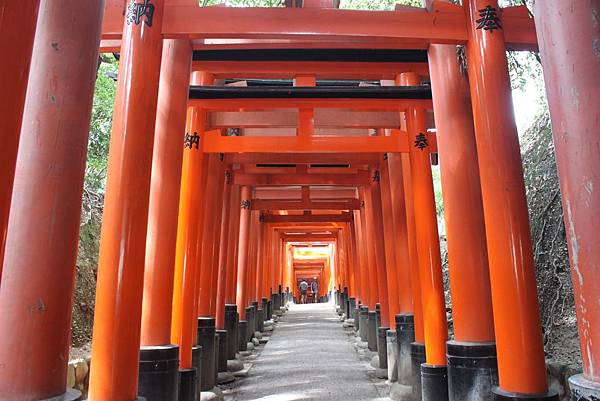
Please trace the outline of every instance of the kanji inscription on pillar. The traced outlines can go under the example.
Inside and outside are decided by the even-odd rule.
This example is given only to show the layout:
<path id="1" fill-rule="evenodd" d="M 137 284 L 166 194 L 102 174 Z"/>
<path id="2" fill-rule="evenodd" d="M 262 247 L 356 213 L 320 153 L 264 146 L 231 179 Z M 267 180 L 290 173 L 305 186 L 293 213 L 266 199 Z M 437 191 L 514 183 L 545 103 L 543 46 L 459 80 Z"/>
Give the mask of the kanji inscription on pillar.
<path id="1" fill-rule="evenodd" d="M 197 151 L 199 148 L 199 141 L 200 137 L 199 137 L 198 133 L 194 132 L 193 135 L 189 133 L 186 133 L 184 139 L 184 147 L 189 149 L 193 149 L 194 145 Z"/>
<path id="2" fill-rule="evenodd" d="M 488 4 L 485 8 L 478 10 L 479 14 L 481 18 L 476 21 L 477 25 L 477 29 L 482 29 L 491 33 L 495 30 L 502 29 L 500 18 L 498 16 L 498 10 Z"/>
<path id="3" fill-rule="evenodd" d="M 414 143 L 417 148 L 421 150 L 423 150 L 429 146 L 428 141 L 428 140 L 425 134 L 421 133 L 417 134 L 419 135 L 416 135 Z"/>
<path id="4" fill-rule="evenodd" d="M 135 0 L 131 0 L 126 13 L 126 20 L 128 24 L 135 23 L 133 24 L 138 25 L 142 22 L 143 18 L 145 23 L 148 27 L 152 27 L 155 8 L 155 4 L 152 4 L 152 0 L 145 0 L 141 3 L 137 3 Z"/>
<path id="5" fill-rule="evenodd" d="M 372 181 L 377 183 L 380 182 L 380 172 L 379 170 L 375 170 L 373 174 Z"/>
<path id="6" fill-rule="evenodd" d="M 244 209 L 249 210 L 251 207 L 251 201 L 246 199 L 241 201 L 241 208 Z"/>

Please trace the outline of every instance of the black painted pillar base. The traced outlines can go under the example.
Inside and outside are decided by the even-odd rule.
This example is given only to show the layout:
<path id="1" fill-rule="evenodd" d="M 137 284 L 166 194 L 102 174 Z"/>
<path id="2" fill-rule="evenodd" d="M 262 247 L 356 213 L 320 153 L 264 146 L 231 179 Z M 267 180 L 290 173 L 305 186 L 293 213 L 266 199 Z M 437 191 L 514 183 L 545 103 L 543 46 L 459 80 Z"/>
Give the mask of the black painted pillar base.
<path id="1" fill-rule="evenodd" d="M 353 311 L 354 327 L 355 332 L 359 332 L 360 328 L 360 308 L 356 307 L 355 308 Z"/>
<path id="2" fill-rule="evenodd" d="M 202 364 L 200 372 L 200 385 L 201 391 L 210 391 L 216 384 L 216 340 L 215 319 L 211 317 L 200 317 L 198 320 L 198 345 L 202 347 Z"/>
<path id="3" fill-rule="evenodd" d="M 391 328 L 387 327 L 379 327 L 377 334 L 377 346 L 379 361 L 379 368 L 386 370 L 388 366 L 387 361 L 387 331 Z"/>
<path id="4" fill-rule="evenodd" d="M 247 321 L 241 319 L 238 323 L 238 350 L 241 351 L 247 351 Z"/>
<path id="5" fill-rule="evenodd" d="M 79 390 L 73 389 L 67 389 L 65 393 L 59 396 L 54 397 L 39 401 L 81 401 L 82 399 L 82 394 Z M 144 399 L 142 398 L 138 398 L 138 401 L 144 401 Z"/>
<path id="6" fill-rule="evenodd" d="M 468 343 L 453 341 L 447 341 L 447 348 L 448 374 L 448 389 L 450 401 L 460 401 L 468 399 L 475 401 L 492 401 L 492 388 L 498 385 L 498 380 L 496 350 L 495 343 Z"/>
<path id="7" fill-rule="evenodd" d="M 415 340 L 414 317 L 412 314 L 400 314 L 395 316 L 396 324 L 396 328 L 398 352 L 397 362 L 398 370 L 398 383 L 407 386 L 411 386 L 415 383 L 412 370 L 411 345 Z"/>
<path id="8" fill-rule="evenodd" d="M 412 367 L 411 372 L 411 378 L 410 378 L 412 389 L 413 399 L 418 400 L 422 400 L 422 385 L 421 381 L 422 377 L 421 372 L 421 365 L 426 362 L 426 352 L 425 345 L 421 343 L 413 342 L 411 345 L 411 363 Z"/>
<path id="9" fill-rule="evenodd" d="M 202 356 L 203 350 L 201 346 L 192 346 L 192 366 L 196 371 L 196 385 L 197 399 L 200 400 L 201 386 L 201 380 L 202 360 Z"/>
<path id="10" fill-rule="evenodd" d="M 271 317 L 277 313 L 275 312 L 279 310 L 279 294 L 275 293 L 274 292 L 271 296 Z"/>
<path id="11" fill-rule="evenodd" d="M 166 345 L 162 346 L 154 346 L 142 347 L 140 350 L 138 392 L 139 395 L 145 397 L 147 401 L 178 401 L 179 373 L 179 347 L 176 345 Z"/>
<path id="12" fill-rule="evenodd" d="M 267 313 L 266 320 L 272 320 L 272 308 L 273 304 L 271 300 L 269 300 L 267 306 Z"/>
<path id="13" fill-rule="evenodd" d="M 259 306 L 259 302 L 257 301 L 253 301 L 252 304 L 252 306 L 254 310 L 254 318 L 253 335 L 254 333 L 254 332 L 259 331 L 259 318 L 258 314 Z"/>
<path id="14" fill-rule="evenodd" d="M 493 389 L 493 400 L 496 401 L 559 401 L 559 397 L 556 391 L 552 390 L 545 394 L 532 395 L 518 394 L 506 392 L 497 387 Z M 571 398 L 577 401 L 597 401 L 593 398 Z"/>
<path id="15" fill-rule="evenodd" d="M 448 401 L 448 378 L 447 365 L 439 366 L 423 364 L 421 366 L 422 396 L 422 401 Z M 472 398 L 462 399 L 464 400 L 470 400 Z"/>
<path id="16" fill-rule="evenodd" d="M 197 386 L 198 379 L 197 372 L 195 368 L 189 369 L 179 369 L 179 395 L 178 401 L 195 401 L 199 400 L 199 390 Z"/>
<path id="17" fill-rule="evenodd" d="M 246 319 L 247 323 L 246 334 L 246 339 L 249 343 L 251 341 L 254 335 L 255 323 L 255 310 L 253 306 L 250 306 L 246 307 Z"/>
<path id="18" fill-rule="evenodd" d="M 218 349 L 217 356 L 218 354 L 217 363 L 217 372 L 228 372 L 227 365 L 227 349 L 229 334 L 226 330 L 216 330 L 216 333 L 218 345 Z"/>
<path id="19" fill-rule="evenodd" d="M 354 311 L 356 308 L 356 299 L 353 297 L 352 297 L 348 299 L 347 307 L 348 305 L 348 312 L 347 319 L 354 319 Z"/>
<path id="20" fill-rule="evenodd" d="M 367 328 L 367 341 L 369 350 L 375 352 L 377 351 L 377 334 L 376 315 L 376 311 L 368 311 Z"/>
<path id="21" fill-rule="evenodd" d="M 377 302 L 375 311 L 376 315 L 376 329 L 378 330 L 381 325 L 381 305 L 378 303 Z"/>
<path id="22" fill-rule="evenodd" d="M 359 310 L 359 335 L 361 339 L 362 342 L 367 342 L 368 340 L 368 307 L 366 306 L 361 306 Z"/>
<path id="23" fill-rule="evenodd" d="M 257 329 L 256 331 L 262 333 L 264 330 L 264 309 L 257 309 L 256 313 Z"/>
<path id="24" fill-rule="evenodd" d="M 576 375 L 572 376 L 568 379 L 571 390 L 571 401 L 585 401 L 600 400 L 600 383 L 591 381 L 587 379 L 581 374 Z"/>
<path id="25" fill-rule="evenodd" d="M 238 327 L 237 318 L 237 306 L 234 304 L 225 304 L 225 312 L 224 327 L 228 334 L 227 336 L 226 355 L 227 359 L 231 360 L 235 359 L 235 354 L 238 349 L 237 336 Z"/>
<path id="26" fill-rule="evenodd" d="M 262 305 L 261 303 L 261 307 L 263 310 L 263 322 L 269 320 L 268 315 L 268 302 L 269 302 L 268 298 L 264 297 L 261 299 Z"/>
<path id="27" fill-rule="evenodd" d="M 349 298 L 349 292 L 347 287 L 344 287 L 343 291 L 342 300 L 342 306 L 344 314 L 346 319 L 350 318 L 349 315 L 349 302 L 348 304 Z"/>

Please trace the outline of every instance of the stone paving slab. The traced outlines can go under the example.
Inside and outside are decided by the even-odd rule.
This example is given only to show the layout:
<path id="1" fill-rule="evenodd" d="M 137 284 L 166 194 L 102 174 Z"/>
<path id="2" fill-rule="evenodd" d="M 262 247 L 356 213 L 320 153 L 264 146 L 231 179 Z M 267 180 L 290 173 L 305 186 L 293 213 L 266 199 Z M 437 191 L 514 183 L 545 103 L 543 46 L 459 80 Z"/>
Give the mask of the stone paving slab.
<path id="1" fill-rule="evenodd" d="M 345 401 L 381 401 L 388 400 L 389 388 L 383 381 L 376 378 L 366 362 L 360 359 L 343 328 L 331 304 L 294 305 L 279 321 L 275 330 L 269 340 L 253 363 L 247 377 L 242 378 L 225 391 L 225 401 L 284 401 L 307 400 Z"/>

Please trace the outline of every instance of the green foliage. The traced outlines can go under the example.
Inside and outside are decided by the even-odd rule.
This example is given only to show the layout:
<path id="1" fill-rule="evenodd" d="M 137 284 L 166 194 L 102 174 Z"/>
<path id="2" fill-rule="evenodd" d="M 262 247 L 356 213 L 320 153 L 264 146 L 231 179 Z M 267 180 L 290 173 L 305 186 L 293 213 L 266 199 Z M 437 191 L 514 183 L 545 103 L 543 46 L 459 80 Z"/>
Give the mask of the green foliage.
<path id="1" fill-rule="evenodd" d="M 418 7 L 422 7 L 421 0 L 341 0 L 340 8 L 345 9 L 377 10 L 393 10 L 396 4 L 400 4 Z"/>

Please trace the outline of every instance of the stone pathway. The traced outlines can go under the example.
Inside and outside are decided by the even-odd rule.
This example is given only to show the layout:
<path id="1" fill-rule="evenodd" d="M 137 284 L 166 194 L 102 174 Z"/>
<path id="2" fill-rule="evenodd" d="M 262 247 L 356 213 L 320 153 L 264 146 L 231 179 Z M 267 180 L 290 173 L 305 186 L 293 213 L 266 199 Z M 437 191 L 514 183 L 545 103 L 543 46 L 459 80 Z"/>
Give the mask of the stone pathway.
<path id="1" fill-rule="evenodd" d="M 225 401 L 293 401 L 297 400 L 358 401 L 377 401 L 390 400 L 386 396 L 387 386 L 380 380 L 374 378 L 365 361 L 361 361 L 335 313 L 331 304 L 310 304 L 306 305 L 292 305 L 287 313 L 280 320 L 268 343 L 254 361 L 247 377 L 240 379 L 233 387 L 226 391 Z"/>

